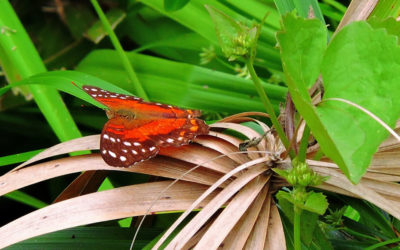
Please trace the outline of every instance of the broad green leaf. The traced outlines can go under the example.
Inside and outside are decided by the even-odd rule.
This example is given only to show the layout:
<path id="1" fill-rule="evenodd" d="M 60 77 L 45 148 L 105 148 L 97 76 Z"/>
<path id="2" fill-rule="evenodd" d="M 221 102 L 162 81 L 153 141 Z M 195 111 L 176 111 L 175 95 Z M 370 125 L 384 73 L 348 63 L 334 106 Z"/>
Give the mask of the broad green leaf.
<path id="1" fill-rule="evenodd" d="M 43 235 L 17 243 L 7 248 L 12 250 L 17 249 L 129 249 L 134 231 L 129 228 L 125 228 L 117 227 L 113 225 L 101 226 L 95 225 L 97 226 L 83 227 L 77 227 L 63 230 Z M 142 249 L 155 237 L 163 231 L 159 228 L 142 227 L 133 249 Z"/>
<path id="2" fill-rule="evenodd" d="M 400 114 L 400 89 L 397 85 L 400 81 L 400 49 L 397 44 L 397 38 L 389 35 L 382 29 L 374 30 L 365 22 L 356 22 L 345 27 L 335 37 L 326 51 L 322 66 L 322 75 L 324 83 L 325 92 L 322 103 L 318 105 L 317 112 L 344 161 L 344 165 L 339 165 L 342 169 L 347 168 L 349 172 L 349 176 L 352 181 L 357 183 L 368 167 L 372 157 L 381 142 L 388 136 L 388 132 L 379 124 L 368 115 L 356 108 L 347 104 L 335 101 L 324 101 L 330 98 L 341 98 L 357 104 L 370 111 L 390 126 L 393 127 Z M 324 150 L 324 146 L 322 142 L 320 147 Z M 330 152 L 325 152 L 328 156 Z"/>
<path id="3" fill-rule="evenodd" d="M 168 17 L 202 36 L 214 45 L 218 45 L 218 40 L 215 31 L 213 23 L 207 11 L 204 7 L 205 2 L 206 3 L 212 4 L 213 7 L 225 13 L 230 17 L 250 27 L 254 18 L 247 18 L 230 8 L 229 4 L 224 5 L 222 1 L 217 1 L 191 0 L 184 8 L 179 11 L 173 12 L 165 12 L 163 5 L 163 0 L 143 0 L 140 2 L 156 10 L 160 13 Z M 281 65 L 279 55 L 274 47 L 276 42 L 274 36 L 276 30 L 264 25 L 263 29 L 261 29 L 260 37 L 257 46 L 257 59 L 254 64 L 265 67 L 269 69 L 281 70 Z M 265 8 L 265 13 L 267 13 L 271 8 Z"/>
<path id="4" fill-rule="evenodd" d="M 164 0 L 164 9 L 167 11 L 175 11 L 180 9 L 184 7 L 190 0 Z"/>
<path id="5" fill-rule="evenodd" d="M 323 24 L 317 19 L 308 19 L 294 17 L 293 15 L 289 14 L 283 20 L 284 32 L 279 32 L 277 36 L 279 41 L 279 45 L 281 49 L 281 56 L 285 70 L 290 73 L 289 76 L 293 82 L 295 82 L 299 91 L 306 100 L 309 100 L 308 94 L 307 90 L 315 83 L 320 73 L 320 66 L 326 46 L 327 32 Z"/>
<path id="6" fill-rule="evenodd" d="M 400 36 L 400 23 L 393 18 L 391 17 L 384 20 L 381 20 L 381 19 L 374 16 L 373 18 L 368 19 L 368 23 L 375 29 L 384 28 L 389 34 L 394 35 L 398 37 Z"/>
<path id="7" fill-rule="evenodd" d="M 263 107 L 258 98 L 251 81 L 236 76 L 213 70 L 184 63 L 180 63 L 154 57 L 128 52 L 127 54 L 138 75 L 139 79 L 143 82 L 147 92 L 152 100 L 171 104 L 186 107 L 217 111 L 236 112 L 252 110 L 263 110 Z M 76 69 L 86 73 L 96 75 L 101 78 L 119 86 L 128 86 L 127 77 L 124 71 L 115 51 L 109 50 L 97 50 L 88 55 L 80 64 Z M 265 90 L 269 95 L 275 107 L 278 108 L 279 102 L 283 101 L 287 92 L 286 88 L 270 84 L 263 84 Z M 101 73 L 97 70 L 102 67 Z M 238 103 L 242 105 L 235 105 Z"/>
<path id="8" fill-rule="evenodd" d="M 311 191 L 308 196 L 304 205 L 304 207 L 303 209 L 322 215 L 324 214 L 328 206 L 328 202 L 327 201 L 326 196 L 321 193 L 316 193 L 312 191 Z"/>
<path id="9" fill-rule="evenodd" d="M 352 23 L 341 30 L 335 37 L 327 49 L 321 65 L 321 70 L 325 91 L 322 102 L 315 108 L 311 103 L 307 89 L 318 74 L 319 60 L 314 60 L 315 66 L 303 62 L 307 56 L 318 58 L 312 51 L 314 47 L 321 54 L 320 59 L 324 52 L 319 43 L 314 44 L 311 37 L 318 33 L 317 24 L 312 25 L 313 20 L 302 20 L 294 23 L 294 18 L 289 15 L 284 20 L 284 31 L 278 35 L 285 71 L 288 81 L 289 90 L 297 109 L 307 122 L 325 154 L 333 160 L 353 183 L 357 183 L 365 172 L 373 155 L 379 145 L 388 135 L 385 129 L 370 117 L 361 111 L 349 105 L 336 101 L 327 101 L 331 98 L 342 98 L 362 106 L 376 115 L 389 125 L 393 126 L 400 112 L 400 90 L 396 86 L 400 79 L 398 73 L 400 69 L 400 50 L 397 45 L 396 37 L 388 35 L 383 29 L 374 30 L 365 22 Z M 290 43 L 298 44 L 295 37 L 309 37 L 309 43 L 302 43 L 302 46 L 294 46 Z M 306 27 L 314 27 L 314 29 L 303 29 L 298 23 L 302 23 Z M 304 71 L 308 66 L 312 69 Z M 326 29 L 319 25 L 320 29 Z"/>

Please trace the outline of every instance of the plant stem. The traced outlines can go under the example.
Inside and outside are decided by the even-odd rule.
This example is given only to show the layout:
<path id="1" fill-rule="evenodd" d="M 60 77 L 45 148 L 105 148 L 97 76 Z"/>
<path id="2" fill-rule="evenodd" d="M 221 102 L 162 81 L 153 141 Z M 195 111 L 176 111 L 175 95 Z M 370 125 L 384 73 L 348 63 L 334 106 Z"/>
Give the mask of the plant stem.
<path id="1" fill-rule="evenodd" d="M 302 210 L 296 205 L 294 205 L 294 249 L 297 250 L 301 250 L 301 246 L 300 229 L 300 222 L 301 214 Z"/>
<path id="2" fill-rule="evenodd" d="M 122 61 L 122 63 L 126 70 L 130 79 L 131 80 L 138 95 L 142 98 L 148 101 L 149 99 L 138 78 L 128 58 L 119 41 L 112 28 L 100 6 L 97 1 L 98 0 L 91 0 L 91 2 L 99 17 L 104 27 L 110 38 L 112 43 L 120 57 Z"/>
<path id="3" fill-rule="evenodd" d="M 293 150 L 289 148 L 289 141 L 284 132 L 278 120 L 271 103 L 261 84 L 260 80 L 257 75 L 254 69 L 253 63 L 250 58 L 246 62 L 247 67 L 253 81 L 255 85 L 255 87 L 265 108 L 267 112 L 270 116 L 271 121 L 279 136 L 286 149 L 289 153 L 291 159 L 295 158 L 295 154 Z"/>
<path id="4" fill-rule="evenodd" d="M 300 144 L 300 148 L 298 154 L 298 160 L 301 162 L 305 162 L 307 150 L 308 144 L 308 139 L 310 135 L 310 128 L 306 125 L 304 129 L 304 130 Z"/>

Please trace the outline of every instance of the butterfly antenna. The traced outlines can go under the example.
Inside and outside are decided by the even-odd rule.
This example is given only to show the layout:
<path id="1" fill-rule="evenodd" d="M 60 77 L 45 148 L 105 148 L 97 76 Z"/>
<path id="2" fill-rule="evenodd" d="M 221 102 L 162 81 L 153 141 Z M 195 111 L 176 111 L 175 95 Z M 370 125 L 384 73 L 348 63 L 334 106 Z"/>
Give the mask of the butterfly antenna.
<path id="1" fill-rule="evenodd" d="M 195 166 L 187 171 L 177 178 L 164 189 L 155 200 L 154 199 L 150 206 L 146 211 L 139 224 L 136 230 L 129 249 L 132 250 L 139 231 L 146 217 L 150 212 L 150 211 L 157 201 L 159 201 L 166 191 L 167 191 L 176 183 L 188 174 L 193 171 L 207 163 L 214 161 L 223 157 L 226 157 L 232 155 L 241 154 L 256 153 L 260 153 L 269 154 L 273 155 L 274 153 L 270 151 L 260 151 L 254 150 L 256 151 L 249 151 L 251 152 L 245 151 L 241 151 L 233 152 L 217 156 L 201 163 Z"/>
<path id="2" fill-rule="evenodd" d="M 72 84 L 78 88 L 81 89 L 77 84 L 72 81 L 71 82 Z"/>

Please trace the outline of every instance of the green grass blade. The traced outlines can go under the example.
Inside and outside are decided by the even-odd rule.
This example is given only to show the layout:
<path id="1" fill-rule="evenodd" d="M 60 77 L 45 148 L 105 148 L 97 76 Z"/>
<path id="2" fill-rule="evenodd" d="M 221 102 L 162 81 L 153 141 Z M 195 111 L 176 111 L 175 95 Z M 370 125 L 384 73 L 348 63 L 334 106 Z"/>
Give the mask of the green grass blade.
<path id="1" fill-rule="evenodd" d="M 100 6 L 97 1 L 98 0 L 91 0 L 91 2 L 99 17 L 105 29 L 109 35 L 110 38 L 112 43 L 119 55 L 123 65 L 128 74 L 129 77 L 132 82 L 137 93 L 140 97 L 146 100 L 150 100 L 149 99 L 138 78 L 128 58 L 112 28 L 110 24 Z"/>
<path id="2" fill-rule="evenodd" d="M 46 71 L 46 69 L 29 37 L 9 2 L 4 0 L 0 2 L 0 28 L 5 31 L 0 37 L 0 50 L 2 51 L 0 61 L 6 61 L 11 64 L 4 67 L 5 73 L 10 82 L 14 82 L 28 77 L 32 75 Z M 57 136 L 61 141 L 65 141 L 69 139 L 80 137 L 81 135 L 58 92 L 51 87 L 37 86 L 28 86 L 38 106 Z"/>
<path id="3" fill-rule="evenodd" d="M 36 198 L 21 191 L 18 190 L 14 191 L 3 196 L 5 197 L 16 201 L 35 208 L 39 209 L 44 207 L 48 205 L 48 204 Z"/>
<path id="4" fill-rule="evenodd" d="M 37 154 L 43 151 L 45 149 L 41 149 L 37 150 L 11 155 L 0 157 L 0 166 L 5 166 L 18 163 L 23 162 L 31 158 Z"/>

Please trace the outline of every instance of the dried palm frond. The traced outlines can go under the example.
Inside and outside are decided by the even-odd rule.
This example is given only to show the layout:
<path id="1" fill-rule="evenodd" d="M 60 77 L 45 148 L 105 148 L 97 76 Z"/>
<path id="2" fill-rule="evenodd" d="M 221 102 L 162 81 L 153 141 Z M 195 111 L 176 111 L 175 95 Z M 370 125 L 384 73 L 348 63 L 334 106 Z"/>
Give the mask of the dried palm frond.
<path id="1" fill-rule="evenodd" d="M 108 166 L 98 153 L 57 159 L 37 164 L 34 162 L 53 156 L 81 150 L 95 150 L 99 148 L 99 136 L 90 136 L 59 144 L 43 152 L 29 161 L 0 177 L 0 195 L 52 178 L 72 173 L 83 172 L 57 199 L 58 202 L 28 214 L 0 228 L 0 249 L 20 241 L 43 234 L 81 225 L 110 220 L 143 215 L 154 212 L 186 210 L 155 247 L 160 246 L 163 241 L 193 209 L 202 209 L 168 244 L 166 249 L 214 249 L 219 247 L 229 249 L 285 249 L 285 239 L 279 213 L 273 199 L 274 192 L 288 183 L 269 169 L 276 167 L 285 168 L 291 167 L 289 159 L 280 158 L 284 153 L 284 147 L 266 124 L 249 116 L 266 116 L 263 114 L 250 112 L 232 116 L 212 125 L 212 130 L 209 135 L 196 138 L 195 143 L 177 148 L 165 148 L 157 157 L 138 164 L 131 168 L 117 168 Z M 331 177 L 317 188 L 367 200 L 400 220 L 400 185 L 396 183 L 400 178 L 400 169 L 397 153 L 400 144 L 389 138 L 380 148 L 366 174 L 358 185 L 351 184 L 335 164 L 325 160 L 319 161 L 307 160 L 308 163 L 317 173 Z M 110 190 L 94 193 L 106 174 L 99 174 L 98 170 L 133 172 L 181 180 L 171 185 L 173 181 L 160 181 L 117 188 Z M 246 152 L 238 152 L 239 146 L 244 140 L 222 132 L 227 129 L 240 133 L 247 139 L 262 138 L 261 143 L 248 148 Z M 242 124 L 244 122 L 254 122 L 265 132 L 265 136 Z"/>

